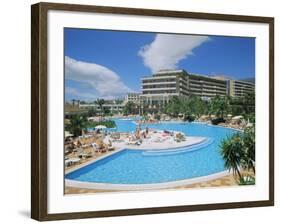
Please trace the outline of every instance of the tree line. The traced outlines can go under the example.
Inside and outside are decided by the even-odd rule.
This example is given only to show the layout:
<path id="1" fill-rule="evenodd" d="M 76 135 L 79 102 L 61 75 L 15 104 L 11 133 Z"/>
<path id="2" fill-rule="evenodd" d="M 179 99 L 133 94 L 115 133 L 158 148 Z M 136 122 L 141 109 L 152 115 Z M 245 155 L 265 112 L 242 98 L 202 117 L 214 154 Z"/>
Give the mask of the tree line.
<path id="1" fill-rule="evenodd" d="M 234 115 L 232 116 L 241 115 L 247 118 L 252 119 L 255 113 L 255 96 L 254 91 L 253 93 L 249 93 L 241 97 L 218 96 L 218 95 L 209 100 L 204 100 L 197 96 L 184 97 L 180 97 L 174 96 L 168 103 L 164 108 L 163 112 L 172 116 L 176 118 L 180 114 L 184 116 L 194 116 L 198 118 L 203 115 L 214 115 L 217 117 L 222 118 L 229 114 Z"/>

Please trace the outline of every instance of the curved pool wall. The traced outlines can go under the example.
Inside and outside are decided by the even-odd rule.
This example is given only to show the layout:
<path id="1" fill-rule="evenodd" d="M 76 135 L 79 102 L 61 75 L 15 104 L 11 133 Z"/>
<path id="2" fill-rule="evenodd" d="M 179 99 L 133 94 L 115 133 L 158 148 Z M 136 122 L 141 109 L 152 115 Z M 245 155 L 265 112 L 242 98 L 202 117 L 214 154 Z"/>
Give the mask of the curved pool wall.
<path id="1" fill-rule="evenodd" d="M 213 143 L 214 139 L 212 138 L 206 138 L 201 141 L 187 146 L 185 147 L 178 147 L 170 149 L 160 149 L 154 150 L 156 149 L 150 150 L 144 150 L 142 154 L 146 156 L 157 156 L 155 155 L 161 156 L 177 154 L 181 154 L 181 153 L 194 151 L 206 147 L 211 144 Z"/>
<path id="2" fill-rule="evenodd" d="M 198 178 L 211 175 L 225 171 L 224 164 L 219 151 L 219 145 L 221 140 L 227 136 L 236 132 L 235 130 L 198 123 L 159 123 L 155 124 L 144 125 L 157 130 L 172 130 L 182 132 L 189 136 L 202 136 L 213 140 L 211 143 L 201 147 L 196 150 L 183 150 L 179 153 L 172 153 L 168 155 L 145 155 L 144 151 L 140 150 L 134 150 L 126 149 L 104 158 L 65 175 L 66 179 L 82 182 L 116 184 L 150 184 L 172 182 L 181 180 Z M 125 120 L 117 120 L 117 131 L 131 131 L 135 130 L 136 126 L 133 121 Z"/>

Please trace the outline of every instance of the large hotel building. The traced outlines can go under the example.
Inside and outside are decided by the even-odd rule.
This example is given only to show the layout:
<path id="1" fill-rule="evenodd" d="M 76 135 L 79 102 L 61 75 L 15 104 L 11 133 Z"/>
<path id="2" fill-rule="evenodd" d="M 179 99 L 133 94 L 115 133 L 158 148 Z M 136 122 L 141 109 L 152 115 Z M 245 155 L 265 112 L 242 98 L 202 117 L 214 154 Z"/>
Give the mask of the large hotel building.
<path id="1" fill-rule="evenodd" d="M 142 77 L 141 82 L 142 93 L 140 95 L 140 100 L 142 105 L 147 104 L 145 105 L 150 105 L 163 104 L 163 105 L 169 101 L 171 97 L 176 96 L 189 96 L 188 85 L 188 77 L 184 70 L 177 70 L 173 71 L 161 71 L 157 73 L 152 76 Z"/>
<path id="2" fill-rule="evenodd" d="M 146 76 L 141 79 L 141 93 L 129 93 L 126 95 L 124 100 L 114 101 L 108 101 L 102 107 L 107 108 L 112 112 L 117 112 L 121 113 L 124 107 L 127 102 L 133 102 L 139 106 L 142 111 L 149 109 L 163 108 L 173 96 L 183 97 L 194 96 L 198 96 L 204 100 L 208 100 L 215 96 L 224 96 L 241 97 L 248 93 L 255 91 L 255 84 L 249 82 L 227 79 L 222 76 L 214 76 L 210 77 L 205 75 L 191 74 L 183 70 L 162 70 L 150 76 Z M 98 110 L 100 110 L 97 104 L 91 103 L 93 104 L 82 104 L 78 106 L 85 109 L 94 107 Z"/>
<path id="3" fill-rule="evenodd" d="M 254 91 L 255 87 L 253 83 L 241 81 L 227 79 L 223 77 L 212 77 L 201 75 L 187 73 L 185 70 L 163 70 L 156 73 L 151 76 L 146 76 L 141 79 L 141 87 L 142 93 L 134 95 L 134 99 L 138 99 L 141 105 L 148 105 L 153 108 L 154 107 L 164 105 L 174 96 L 192 96 L 192 95 L 200 97 L 203 99 L 208 100 L 216 95 L 223 96 L 241 97 L 250 92 Z"/>
<path id="4" fill-rule="evenodd" d="M 241 81 L 235 80 L 228 80 L 228 95 L 237 97 L 241 97 L 250 92 L 254 91 L 255 87 L 255 85 L 253 83 Z"/>

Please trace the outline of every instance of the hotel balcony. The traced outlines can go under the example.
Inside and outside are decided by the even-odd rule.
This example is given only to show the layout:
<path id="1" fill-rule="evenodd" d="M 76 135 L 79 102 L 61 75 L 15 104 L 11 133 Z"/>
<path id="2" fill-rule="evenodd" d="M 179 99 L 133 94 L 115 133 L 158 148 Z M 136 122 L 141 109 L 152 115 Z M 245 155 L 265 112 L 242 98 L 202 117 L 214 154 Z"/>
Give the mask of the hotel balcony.
<path id="1" fill-rule="evenodd" d="M 143 91 L 152 91 L 167 90 L 175 90 L 178 88 L 174 87 L 165 87 L 161 88 L 142 88 Z"/>
<path id="2" fill-rule="evenodd" d="M 142 86 L 156 85 L 169 84 L 175 84 L 178 82 L 174 81 L 159 81 L 157 82 L 143 83 L 142 82 Z"/>
<path id="3" fill-rule="evenodd" d="M 176 75 L 172 75 L 170 76 L 152 76 L 142 77 L 141 80 L 154 80 L 165 79 L 169 79 L 174 78 L 175 79 L 178 77 Z"/>

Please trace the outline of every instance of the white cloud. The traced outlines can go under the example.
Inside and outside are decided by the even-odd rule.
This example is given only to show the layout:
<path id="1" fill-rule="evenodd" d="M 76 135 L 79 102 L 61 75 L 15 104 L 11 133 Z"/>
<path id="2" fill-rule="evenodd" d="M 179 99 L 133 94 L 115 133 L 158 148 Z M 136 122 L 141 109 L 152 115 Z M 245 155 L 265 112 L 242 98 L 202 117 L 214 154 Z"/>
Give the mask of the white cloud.
<path id="1" fill-rule="evenodd" d="M 163 34 L 157 34 L 153 42 L 148 45 L 146 45 L 139 50 L 138 55 L 142 57 L 144 61 L 144 65 L 151 69 L 152 72 L 156 72 L 162 69 L 173 69 L 177 68 L 177 64 L 183 59 L 187 58 L 188 56 L 193 54 L 193 49 L 199 46 L 210 39 L 208 36 L 185 35 Z"/>
<path id="2" fill-rule="evenodd" d="M 96 94 L 88 93 L 83 92 L 83 90 L 76 88 L 71 87 L 66 88 L 66 94 L 70 94 L 77 97 L 82 98 L 107 98 L 105 99 L 120 97 L 132 90 L 121 81 L 119 76 L 116 73 L 105 67 L 94 63 L 89 63 L 81 61 L 78 61 L 67 56 L 65 58 L 65 73 L 66 79 L 73 80 L 81 83 L 85 83 L 92 87 L 93 87 L 93 92 L 96 92 Z"/>
<path id="3" fill-rule="evenodd" d="M 65 93 L 67 96 L 71 96 L 73 98 L 88 100 L 96 98 L 96 95 L 91 93 L 87 93 L 83 92 L 77 88 L 70 87 L 66 87 L 65 89 Z"/>

